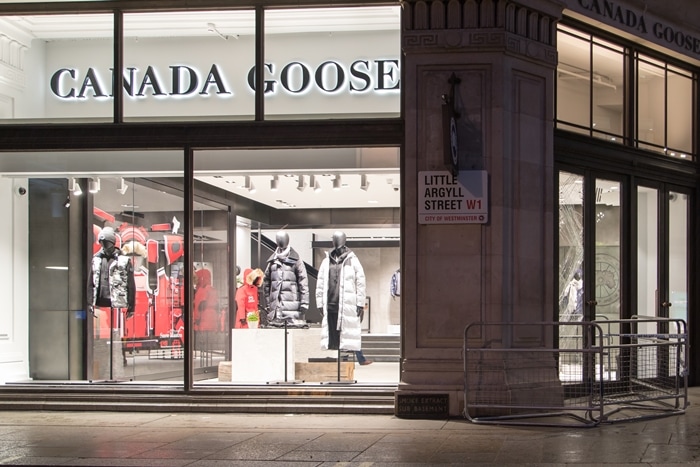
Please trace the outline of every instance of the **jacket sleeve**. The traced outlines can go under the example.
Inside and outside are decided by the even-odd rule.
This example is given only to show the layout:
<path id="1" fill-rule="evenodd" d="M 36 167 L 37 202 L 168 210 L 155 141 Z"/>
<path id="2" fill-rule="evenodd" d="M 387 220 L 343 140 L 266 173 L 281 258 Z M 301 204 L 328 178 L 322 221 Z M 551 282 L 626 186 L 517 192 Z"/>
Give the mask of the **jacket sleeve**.
<path id="1" fill-rule="evenodd" d="M 263 283 L 263 297 L 265 304 L 269 304 L 269 298 L 271 287 L 271 264 L 272 263 L 268 262 L 264 272 Z M 245 278 L 244 281 L 245 283 Z"/>
<path id="2" fill-rule="evenodd" d="M 365 307 L 366 287 L 366 279 L 364 271 L 359 259 L 356 257 L 352 259 L 353 269 L 354 267 L 355 273 L 356 301 L 357 299 L 356 305 L 359 307 Z"/>
<path id="3" fill-rule="evenodd" d="M 309 306 L 309 293 L 308 278 L 306 268 L 303 261 L 301 259 L 297 261 L 295 268 L 296 270 L 297 283 L 299 294 L 300 308 L 304 308 L 308 310 Z"/>
<path id="4" fill-rule="evenodd" d="M 127 270 L 127 300 L 129 308 L 134 308 L 136 304 L 136 289 L 134 272 L 133 265 L 131 260 L 129 260 Z"/>
<path id="5" fill-rule="evenodd" d="M 327 260 L 323 260 L 319 269 L 316 286 L 315 296 L 316 298 L 316 305 L 318 309 L 324 309 L 325 298 L 324 295 L 325 283 L 327 276 L 327 270 L 328 264 Z"/>

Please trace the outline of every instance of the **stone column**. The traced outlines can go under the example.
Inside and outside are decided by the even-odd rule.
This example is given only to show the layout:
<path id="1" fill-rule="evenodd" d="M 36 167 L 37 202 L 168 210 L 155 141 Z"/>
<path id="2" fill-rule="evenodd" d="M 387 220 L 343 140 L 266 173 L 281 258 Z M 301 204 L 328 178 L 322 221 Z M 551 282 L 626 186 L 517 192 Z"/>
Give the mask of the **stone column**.
<path id="1" fill-rule="evenodd" d="M 528 322 L 552 320 L 554 288 L 553 239 L 554 178 L 553 167 L 553 129 L 556 56 L 556 23 L 562 8 L 553 0 L 408 0 L 403 3 L 403 22 L 405 145 L 403 172 L 405 186 L 402 269 L 405 284 L 416 285 L 403 289 L 403 356 L 401 382 L 397 395 L 449 394 L 449 415 L 462 414 L 464 394 L 463 344 L 465 327 L 472 322 Z M 449 78 L 453 73 L 460 80 L 455 89 L 460 170 L 487 170 L 489 181 L 489 220 L 488 224 L 419 225 L 417 213 L 419 171 L 446 170 L 443 153 L 442 95 L 450 94 Z M 506 347 L 519 340 L 551 341 L 551 336 L 506 336 L 500 334 L 480 337 Z"/>

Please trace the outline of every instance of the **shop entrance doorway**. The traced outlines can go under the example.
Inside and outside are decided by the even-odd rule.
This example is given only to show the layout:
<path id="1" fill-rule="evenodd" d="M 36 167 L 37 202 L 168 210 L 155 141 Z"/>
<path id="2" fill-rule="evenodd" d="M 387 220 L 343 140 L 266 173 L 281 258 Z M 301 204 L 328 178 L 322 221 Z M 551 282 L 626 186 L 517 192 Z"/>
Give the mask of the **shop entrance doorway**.
<path id="1" fill-rule="evenodd" d="M 631 177 L 582 169 L 559 171 L 559 246 L 558 253 L 559 275 L 558 315 L 554 320 L 573 324 L 560 326 L 558 344 L 561 349 L 585 349 L 597 344 L 575 323 L 592 321 L 598 323 L 606 340 L 604 345 L 617 346 L 628 329 L 621 329 L 618 320 L 656 318 L 688 319 L 689 260 L 691 253 L 688 246 L 692 192 L 687 188 Z M 607 365 L 604 375 L 586 374 L 586 361 L 579 361 L 561 369 L 566 379 L 585 381 L 594 377 L 615 380 L 624 377 L 616 370 L 614 361 Z M 641 324 L 635 332 L 654 334 L 680 332 L 656 321 Z"/>

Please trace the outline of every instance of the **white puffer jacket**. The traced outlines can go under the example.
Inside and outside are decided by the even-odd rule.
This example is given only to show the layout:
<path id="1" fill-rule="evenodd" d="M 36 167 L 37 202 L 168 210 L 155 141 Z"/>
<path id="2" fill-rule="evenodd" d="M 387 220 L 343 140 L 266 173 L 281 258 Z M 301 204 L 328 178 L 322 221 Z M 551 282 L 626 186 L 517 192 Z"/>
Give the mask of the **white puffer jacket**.
<path id="1" fill-rule="evenodd" d="M 341 275 L 339 282 L 339 304 L 341 304 L 338 317 L 337 328 L 340 332 L 340 349 L 347 351 L 361 350 L 361 320 L 357 313 L 357 308 L 365 306 L 366 288 L 366 281 L 364 271 L 358 258 L 351 250 L 342 264 Z M 316 303 L 318 307 L 323 309 L 321 340 L 321 347 L 327 351 L 329 341 L 327 303 L 329 268 L 329 254 L 328 251 L 319 269 L 316 291 Z"/>

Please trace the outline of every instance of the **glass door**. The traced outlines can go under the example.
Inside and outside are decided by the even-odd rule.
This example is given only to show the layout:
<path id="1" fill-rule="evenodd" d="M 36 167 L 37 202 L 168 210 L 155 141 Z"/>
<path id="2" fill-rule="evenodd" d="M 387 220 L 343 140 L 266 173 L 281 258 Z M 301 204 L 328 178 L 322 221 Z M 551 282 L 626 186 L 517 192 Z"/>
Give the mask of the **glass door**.
<path id="1" fill-rule="evenodd" d="M 635 315 L 649 317 L 658 317 L 680 319 L 687 321 L 688 287 L 688 230 L 690 210 L 690 196 L 688 192 L 679 188 L 659 184 L 654 186 L 638 185 L 637 190 L 637 299 Z"/>
<path id="2" fill-rule="evenodd" d="M 559 171 L 559 311 L 559 349 L 572 350 L 571 354 L 562 352 L 561 377 L 571 382 L 592 380 L 594 368 L 591 363 L 582 361 L 583 352 L 576 352 L 594 344 L 579 323 L 583 321 L 598 321 L 604 333 L 610 335 L 619 334 L 614 322 L 622 316 L 621 295 L 622 273 L 621 273 L 623 209 L 622 194 L 622 182 L 611 177 L 599 177 L 590 171 L 578 173 Z"/>

